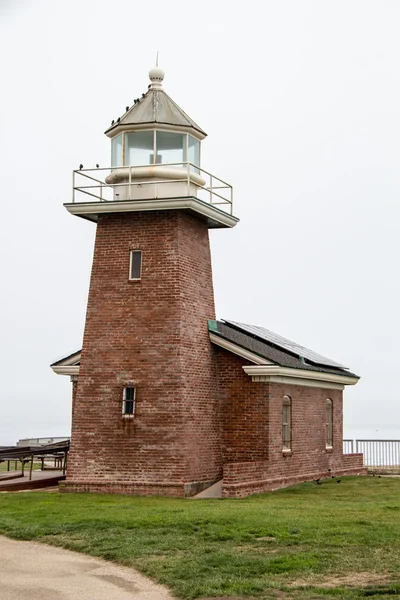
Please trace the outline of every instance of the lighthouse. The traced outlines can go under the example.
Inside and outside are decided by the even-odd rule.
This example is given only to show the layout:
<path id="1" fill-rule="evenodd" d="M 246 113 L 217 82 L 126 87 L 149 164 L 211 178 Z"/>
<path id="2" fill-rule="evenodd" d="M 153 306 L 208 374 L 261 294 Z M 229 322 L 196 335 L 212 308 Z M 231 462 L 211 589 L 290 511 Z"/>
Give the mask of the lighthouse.
<path id="1" fill-rule="evenodd" d="M 70 214 L 92 221 L 97 227 L 82 349 L 50 365 L 56 374 L 70 376 L 73 384 L 71 445 L 66 480 L 60 489 L 65 492 L 119 493 L 145 495 L 240 497 L 305 481 L 338 475 L 365 473 L 362 454 L 343 454 L 343 389 L 358 382 L 359 377 L 341 364 L 258 325 L 229 320 L 216 320 L 208 229 L 230 229 L 239 222 L 233 213 L 233 188 L 221 178 L 203 169 L 201 162 L 201 145 L 207 133 L 173 101 L 163 88 L 164 72 L 156 66 L 149 73 L 150 85 L 105 131 L 110 141 L 111 158 L 108 166 L 74 170 L 73 201 L 64 205 Z"/>
<path id="2" fill-rule="evenodd" d="M 83 344 L 73 408 L 71 448 L 65 489 L 190 495 L 222 477 L 222 456 L 215 359 L 208 332 L 208 321 L 215 317 L 208 228 L 231 228 L 239 221 L 232 214 L 232 187 L 201 168 L 201 142 L 207 135 L 163 90 L 164 72 L 157 67 L 150 70 L 150 85 L 105 132 L 111 140 L 111 165 L 106 169 L 83 169 L 75 173 L 74 202 L 65 205 L 70 214 L 94 221 L 97 227 Z"/>

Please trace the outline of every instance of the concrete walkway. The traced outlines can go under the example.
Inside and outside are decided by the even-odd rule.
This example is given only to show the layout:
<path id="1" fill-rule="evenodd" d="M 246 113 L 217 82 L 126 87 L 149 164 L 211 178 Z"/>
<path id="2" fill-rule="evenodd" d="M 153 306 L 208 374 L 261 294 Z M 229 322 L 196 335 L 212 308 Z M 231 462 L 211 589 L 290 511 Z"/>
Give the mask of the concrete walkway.
<path id="1" fill-rule="evenodd" d="M 118 566 L 108 562 L 65 550 L 31 542 L 16 541 L 0 536 L 0 600 L 173 600 L 172 596 L 166 588 L 156 584 L 132 569 Z"/>

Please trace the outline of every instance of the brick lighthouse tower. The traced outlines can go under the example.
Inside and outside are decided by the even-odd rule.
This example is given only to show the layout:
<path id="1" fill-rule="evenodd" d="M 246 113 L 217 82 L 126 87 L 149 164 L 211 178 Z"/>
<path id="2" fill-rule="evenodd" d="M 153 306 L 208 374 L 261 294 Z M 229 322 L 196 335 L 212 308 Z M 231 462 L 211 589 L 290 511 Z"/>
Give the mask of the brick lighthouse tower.
<path id="1" fill-rule="evenodd" d="M 210 342 L 207 321 L 215 318 L 208 228 L 232 228 L 238 221 L 232 214 L 232 190 L 228 184 L 200 168 L 200 145 L 206 134 L 166 93 L 161 85 L 165 74 L 158 67 L 151 69 L 149 89 L 105 132 L 111 140 L 111 168 L 75 171 L 74 202 L 65 205 L 70 213 L 96 222 L 97 228 L 79 376 L 74 392 L 71 446 L 65 491 L 88 491 L 148 494 L 192 495 L 222 478 L 222 457 L 215 352 Z"/>

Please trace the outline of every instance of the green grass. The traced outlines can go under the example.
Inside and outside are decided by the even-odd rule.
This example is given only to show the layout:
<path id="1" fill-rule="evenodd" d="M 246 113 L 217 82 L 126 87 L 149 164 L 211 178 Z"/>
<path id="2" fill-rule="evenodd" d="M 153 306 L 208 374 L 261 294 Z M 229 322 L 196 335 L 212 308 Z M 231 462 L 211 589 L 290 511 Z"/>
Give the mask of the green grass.
<path id="1" fill-rule="evenodd" d="M 400 479 L 371 477 L 347 477 L 339 484 L 330 479 L 321 486 L 310 483 L 264 495 L 253 496 L 242 500 L 190 500 L 103 495 L 38 493 L 0 494 L 0 533 L 16 539 L 33 540 L 67 548 L 134 567 L 170 587 L 175 595 L 184 598 L 235 596 L 264 598 L 319 599 L 400 598 Z"/>

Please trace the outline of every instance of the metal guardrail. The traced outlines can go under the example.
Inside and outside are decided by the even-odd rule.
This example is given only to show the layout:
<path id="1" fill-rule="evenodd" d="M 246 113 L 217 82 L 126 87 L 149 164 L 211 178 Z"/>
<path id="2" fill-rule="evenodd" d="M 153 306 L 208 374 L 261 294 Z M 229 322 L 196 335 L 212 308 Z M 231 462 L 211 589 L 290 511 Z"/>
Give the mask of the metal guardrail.
<path id="1" fill-rule="evenodd" d="M 367 440 L 359 439 L 353 440 L 345 439 L 343 442 L 343 450 L 344 454 L 357 453 L 362 453 L 364 456 L 364 465 L 368 467 L 400 467 L 400 440 Z"/>
<path id="2" fill-rule="evenodd" d="M 350 454 L 354 453 L 354 441 L 350 439 L 344 439 L 343 442 L 343 453 L 346 454 Z"/>
<path id="3" fill-rule="evenodd" d="M 62 436 L 53 437 L 29 438 L 19 439 L 16 445 L 17 447 L 36 446 L 40 446 L 52 444 L 56 443 L 67 442 L 70 440 L 70 437 Z"/>
<path id="4" fill-rule="evenodd" d="M 151 165 L 143 165 L 108 167 L 100 167 L 92 169 L 73 170 L 73 193 L 72 202 L 88 202 L 87 198 L 82 196 L 89 196 L 93 199 L 100 202 L 118 202 L 114 198 L 115 188 L 123 188 L 129 192 L 125 195 L 128 199 L 137 200 L 131 192 L 134 187 L 143 185 L 166 186 L 172 183 L 187 183 L 187 196 L 193 195 L 192 186 L 196 185 L 198 198 L 214 206 L 218 205 L 229 214 L 233 215 L 233 189 L 231 185 L 218 177 L 190 162 L 181 163 L 166 163 Z M 137 170 L 144 168 L 148 169 L 154 167 L 159 173 L 164 167 L 169 170 L 172 166 L 179 169 L 176 179 L 150 179 L 146 177 L 136 177 Z M 127 182 L 109 184 L 105 181 L 107 176 L 116 170 L 120 171 L 127 170 Z M 192 175 L 200 176 L 206 180 L 205 186 L 194 183 Z M 76 185 L 80 182 L 85 185 Z"/>

